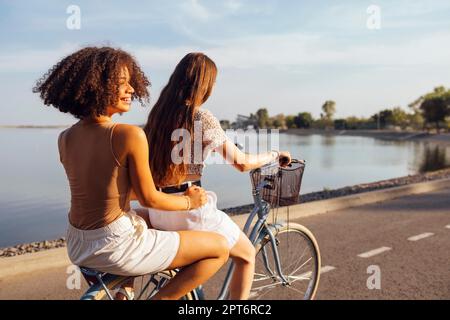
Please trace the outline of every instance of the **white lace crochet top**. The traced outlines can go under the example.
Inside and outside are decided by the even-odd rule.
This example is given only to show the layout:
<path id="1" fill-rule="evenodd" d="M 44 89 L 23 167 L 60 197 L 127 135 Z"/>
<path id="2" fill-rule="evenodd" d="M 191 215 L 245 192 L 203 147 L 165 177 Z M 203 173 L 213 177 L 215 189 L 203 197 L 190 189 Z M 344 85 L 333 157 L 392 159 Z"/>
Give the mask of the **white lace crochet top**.
<path id="1" fill-rule="evenodd" d="M 219 121 L 208 109 L 200 108 L 194 117 L 194 126 L 201 125 L 201 130 L 202 136 L 194 134 L 194 139 L 191 151 L 191 164 L 188 164 L 188 174 L 195 175 L 202 175 L 203 169 L 205 166 L 204 162 L 210 154 L 213 151 L 224 144 L 228 138 L 220 125 Z M 201 153 L 197 151 L 195 145 L 199 147 L 201 144 Z"/>

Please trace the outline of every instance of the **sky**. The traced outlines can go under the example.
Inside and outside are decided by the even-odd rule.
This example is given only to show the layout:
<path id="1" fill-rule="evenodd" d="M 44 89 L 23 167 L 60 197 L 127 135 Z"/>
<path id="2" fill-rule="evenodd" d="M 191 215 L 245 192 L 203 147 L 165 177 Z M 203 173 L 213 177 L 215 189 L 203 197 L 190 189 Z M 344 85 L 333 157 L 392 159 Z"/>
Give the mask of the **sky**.
<path id="1" fill-rule="evenodd" d="M 66 125 L 74 123 L 76 119 L 53 108 L 44 106 L 37 95 L 32 93 L 33 84 L 53 65 L 69 54 L 87 45 L 120 47 L 134 55 L 151 81 L 151 103 L 146 109 L 135 103 L 130 112 L 118 117 L 117 121 L 133 124 L 145 123 L 149 111 L 179 60 L 189 52 L 203 52 L 215 61 L 219 70 L 215 90 L 205 106 L 220 119 L 234 120 L 237 114 L 247 115 L 263 107 L 268 109 L 270 115 L 309 112 L 319 118 L 322 104 L 327 100 L 336 100 L 337 117 L 357 116 L 368 117 L 382 109 L 401 106 L 406 110 L 408 104 L 439 85 L 450 86 L 450 0 L 423 1 L 411 0 L 367 1 L 231 0 L 165 0 L 129 1 L 0 0 L 0 94 L 3 98 L 0 125 Z M 79 16 L 69 9 L 71 5 L 78 6 Z M 69 22 L 79 21 L 79 28 Z"/>

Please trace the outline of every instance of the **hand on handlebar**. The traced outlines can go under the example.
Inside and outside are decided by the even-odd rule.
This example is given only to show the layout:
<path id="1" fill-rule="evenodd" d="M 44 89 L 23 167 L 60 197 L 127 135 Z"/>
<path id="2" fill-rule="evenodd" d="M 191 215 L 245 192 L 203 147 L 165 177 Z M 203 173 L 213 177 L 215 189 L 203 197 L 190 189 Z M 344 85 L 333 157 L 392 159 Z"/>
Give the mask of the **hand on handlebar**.
<path id="1" fill-rule="evenodd" d="M 286 151 L 281 151 L 279 154 L 279 163 L 281 167 L 285 167 L 289 165 L 291 163 L 292 159 L 290 153 Z"/>

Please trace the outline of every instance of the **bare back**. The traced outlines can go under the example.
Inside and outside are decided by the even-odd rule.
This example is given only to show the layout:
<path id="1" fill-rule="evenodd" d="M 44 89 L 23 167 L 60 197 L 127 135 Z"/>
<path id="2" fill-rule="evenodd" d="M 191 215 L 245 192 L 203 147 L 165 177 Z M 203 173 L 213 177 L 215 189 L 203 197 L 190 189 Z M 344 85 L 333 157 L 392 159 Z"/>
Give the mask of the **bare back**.
<path id="1" fill-rule="evenodd" d="M 106 226 L 130 210 L 129 204 L 131 185 L 130 185 L 128 168 L 121 165 L 113 151 L 112 143 L 113 131 L 117 124 L 111 122 L 86 124 L 80 122 L 61 133 L 58 142 L 60 157 L 68 178 L 71 192 L 71 206 L 69 214 L 69 222 L 76 228 L 84 230 L 92 230 Z"/>

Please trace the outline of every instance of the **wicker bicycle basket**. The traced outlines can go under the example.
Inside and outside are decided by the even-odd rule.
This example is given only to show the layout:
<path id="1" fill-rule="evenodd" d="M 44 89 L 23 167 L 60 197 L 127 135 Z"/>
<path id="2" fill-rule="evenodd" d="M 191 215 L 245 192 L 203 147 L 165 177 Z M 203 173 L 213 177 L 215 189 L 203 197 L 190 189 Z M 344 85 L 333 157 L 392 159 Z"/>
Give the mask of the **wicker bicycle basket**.
<path id="1" fill-rule="evenodd" d="M 305 166 L 305 161 L 293 159 L 290 165 L 286 167 L 280 167 L 277 163 L 254 170 L 250 173 L 253 189 L 254 189 L 265 179 L 269 181 L 269 185 L 262 189 L 261 192 L 262 199 L 269 203 L 273 208 L 298 204 L 300 199 L 300 191 L 303 174 Z"/>

